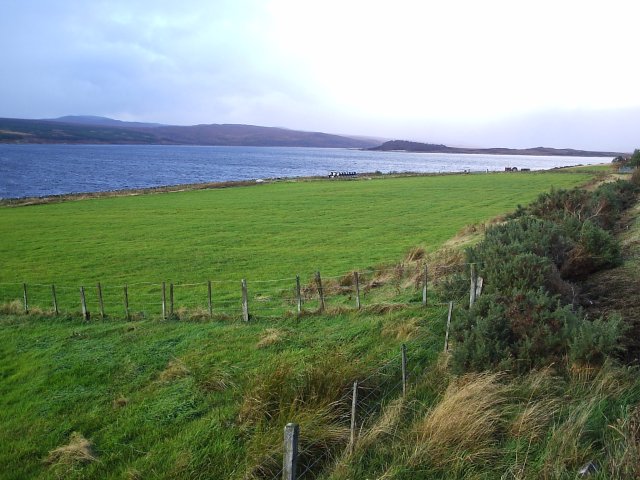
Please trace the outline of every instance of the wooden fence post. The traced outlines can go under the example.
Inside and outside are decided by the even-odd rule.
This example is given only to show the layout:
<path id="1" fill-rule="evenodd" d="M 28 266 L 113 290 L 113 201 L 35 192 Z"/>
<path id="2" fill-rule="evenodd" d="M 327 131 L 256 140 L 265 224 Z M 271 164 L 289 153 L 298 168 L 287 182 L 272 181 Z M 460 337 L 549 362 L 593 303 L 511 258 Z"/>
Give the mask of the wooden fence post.
<path id="1" fill-rule="evenodd" d="M 356 425 L 357 427 L 356 419 L 357 397 L 358 382 L 356 380 L 353 385 L 352 403 L 351 414 L 350 437 L 350 443 L 349 448 L 351 453 L 353 453 L 355 447 L 356 437 Z"/>
<path id="2" fill-rule="evenodd" d="M 428 267 L 425 263 L 423 279 L 422 299 L 422 303 L 425 308 L 427 305 L 427 292 L 428 272 Z"/>
<path id="3" fill-rule="evenodd" d="M 407 362 L 406 345 L 402 344 L 401 348 L 402 370 L 402 388 L 403 396 L 406 396 L 407 384 Z"/>
<path id="4" fill-rule="evenodd" d="M 302 301 L 301 288 L 300 279 L 299 275 L 296 275 L 296 288 L 297 308 L 297 313 L 300 314 L 302 310 Z"/>
<path id="5" fill-rule="evenodd" d="M 123 294 L 124 292 L 124 300 L 125 314 L 126 320 L 130 320 L 129 302 L 128 293 L 128 288 L 127 284 L 125 284 Z"/>
<path id="6" fill-rule="evenodd" d="M 470 308 L 474 304 L 476 299 L 477 283 L 477 275 L 476 271 L 475 264 L 470 264 L 470 299 L 469 304 Z"/>
<path id="7" fill-rule="evenodd" d="M 25 314 L 28 314 L 29 312 L 28 298 L 27 285 L 26 283 L 23 283 L 23 290 L 24 308 Z"/>
<path id="8" fill-rule="evenodd" d="M 446 328 L 444 351 L 446 352 L 448 351 L 449 339 L 449 333 L 452 316 L 453 304 L 452 300 L 451 302 L 450 300 L 449 305 L 448 314 Z"/>
<path id="9" fill-rule="evenodd" d="M 97 284 L 97 289 L 99 305 L 101 318 L 102 319 L 104 320 L 105 316 L 104 304 L 103 299 L 101 283 L 99 281 Z"/>
<path id="10" fill-rule="evenodd" d="M 85 293 L 84 287 L 82 285 L 80 288 L 81 305 L 82 311 L 82 315 L 84 320 L 88 322 L 90 315 L 87 309 Z"/>
<path id="11" fill-rule="evenodd" d="M 359 274 L 356 270 L 354 273 L 354 278 L 356 294 L 356 308 L 359 310 L 361 307 L 360 291 L 359 278 Z"/>
<path id="12" fill-rule="evenodd" d="M 282 480 L 296 480 L 296 475 L 298 451 L 299 427 L 297 424 L 289 423 L 284 427 L 284 450 L 283 461 Z"/>
<path id="13" fill-rule="evenodd" d="M 161 292 L 162 294 L 162 299 L 161 297 L 162 303 L 162 317 L 165 321 L 167 317 L 166 312 L 167 314 L 166 303 L 166 282 L 162 282 Z"/>
<path id="14" fill-rule="evenodd" d="M 242 279 L 241 281 L 242 293 L 242 311 L 243 319 L 245 322 L 249 322 L 249 318 L 248 297 L 247 284 L 246 279 Z"/>
<path id="15" fill-rule="evenodd" d="M 52 283 L 51 287 L 53 304 L 54 312 L 57 317 L 59 314 L 57 298 L 56 294 L 55 285 L 53 284 Z"/>
<path id="16" fill-rule="evenodd" d="M 210 280 L 208 280 L 207 282 L 207 286 L 208 306 L 209 316 L 212 317 L 213 315 L 212 291 L 212 284 Z"/>
<path id="17" fill-rule="evenodd" d="M 169 289 L 169 317 L 173 317 L 174 313 L 174 284 L 170 282 Z"/>
<path id="18" fill-rule="evenodd" d="M 321 275 L 319 271 L 317 271 L 315 275 L 315 277 L 317 285 L 319 298 L 319 307 L 320 311 L 324 311 L 325 309 L 325 302 L 322 285 Z"/>

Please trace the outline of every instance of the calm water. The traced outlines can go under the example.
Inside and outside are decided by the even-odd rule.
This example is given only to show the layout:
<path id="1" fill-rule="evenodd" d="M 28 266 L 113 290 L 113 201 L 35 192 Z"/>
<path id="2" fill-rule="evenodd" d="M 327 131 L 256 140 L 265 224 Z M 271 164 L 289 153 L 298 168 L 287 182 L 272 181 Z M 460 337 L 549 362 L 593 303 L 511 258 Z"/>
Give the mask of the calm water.
<path id="1" fill-rule="evenodd" d="M 327 175 L 330 171 L 383 172 L 428 172 L 493 171 L 515 166 L 519 168 L 546 169 L 561 166 L 610 162 L 609 158 L 468 155 L 389 152 L 372 152 L 343 149 L 265 147 L 145 146 L 100 145 L 0 145 L 0 198 L 11 198 L 150 187 L 193 183 L 283 177 Z"/>

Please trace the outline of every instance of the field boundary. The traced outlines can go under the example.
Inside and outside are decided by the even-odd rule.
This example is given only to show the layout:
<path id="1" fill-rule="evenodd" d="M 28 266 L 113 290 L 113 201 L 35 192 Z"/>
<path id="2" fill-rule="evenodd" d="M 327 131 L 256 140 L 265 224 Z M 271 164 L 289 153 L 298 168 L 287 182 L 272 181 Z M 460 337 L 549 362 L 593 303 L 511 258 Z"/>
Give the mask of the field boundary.
<path id="1" fill-rule="evenodd" d="M 453 273 L 465 274 L 470 280 L 474 278 L 475 265 L 467 263 L 451 264 L 428 264 L 424 262 L 406 262 L 395 266 L 346 272 L 339 275 L 323 276 L 320 271 L 303 280 L 299 275 L 269 280 L 209 280 L 191 283 L 143 282 L 117 284 L 71 285 L 36 283 L 0 283 L 0 314 L 34 314 L 46 316 L 81 316 L 85 321 L 123 318 L 128 320 L 145 318 L 214 320 L 218 319 L 250 321 L 257 319 L 297 317 L 313 314 L 336 314 L 352 310 L 385 309 L 420 304 L 426 307 L 433 295 L 431 291 L 444 277 Z"/>

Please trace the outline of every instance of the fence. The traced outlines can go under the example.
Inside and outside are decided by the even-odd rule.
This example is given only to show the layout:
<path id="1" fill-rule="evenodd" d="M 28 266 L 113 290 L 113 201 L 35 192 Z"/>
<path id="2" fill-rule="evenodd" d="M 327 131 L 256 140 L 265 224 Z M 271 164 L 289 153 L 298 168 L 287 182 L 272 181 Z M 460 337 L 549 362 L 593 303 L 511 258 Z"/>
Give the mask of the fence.
<path id="1" fill-rule="evenodd" d="M 253 318 L 271 318 L 348 308 L 355 309 L 381 304 L 386 305 L 416 303 L 428 304 L 429 287 L 446 274 L 463 270 L 466 265 L 431 265 L 412 263 L 390 267 L 348 272 L 332 276 L 323 276 L 319 271 L 302 281 L 299 275 L 273 280 L 256 280 L 222 281 L 208 280 L 197 283 L 146 282 L 128 283 L 116 285 L 97 282 L 91 285 L 69 285 L 34 283 L 0 283 L 0 304 L 12 305 L 14 310 L 33 311 L 56 315 L 82 315 L 85 320 L 123 317 L 127 319 L 156 317 L 169 318 L 209 317 L 240 318 L 247 321 Z M 474 292 L 483 286 L 476 281 L 469 299 L 474 302 Z M 472 267 L 471 281 L 474 282 L 475 271 Z"/>
<path id="2" fill-rule="evenodd" d="M 396 355 L 373 372 L 362 378 L 355 381 L 333 405 L 340 411 L 335 426 L 348 431 L 348 441 L 332 446 L 318 446 L 323 442 L 304 435 L 304 428 L 294 423 L 287 424 L 284 429 L 284 439 L 281 453 L 270 455 L 263 459 L 263 467 L 259 469 L 249 468 L 245 478 L 257 478 L 265 480 L 306 480 L 316 478 L 323 473 L 327 466 L 334 464 L 336 459 L 353 452 L 361 439 L 366 440 L 368 434 L 384 409 L 397 399 L 406 395 L 418 373 L 427 368 L 428 358 L 422 345 L 426 341 L 422 336 L 402 345 Z M 452 302 L 448 302 L 448 314 L 442 325 L 447 325 L 447 337 L 452 311 Z M 447 351 L 448 345 L 445 339 L 443 347 Z"/>
<path id="3" fill-rule="evenodd" d="M 473 303 L 481 292 L 483 283 L 473 264 L 437 265 L 414 264 L 408 265 L 401 264 L 394 267 L 352 272 L 324 278 L 318 271 L 303 283 L 299 276 L 267 281 L 204 282 L 187 284 L 159 283 L 140 283 L 117 285 L 105 285 L 98 283 L 92 288 L 38 284 L 0 283 L 0 302 L 19 302 L 25 313 L 49 303 L 49 311 L 57 315 L 66 312 L 81 313 L 87 321 L 96 316 L 103 318 L 120 314 L 128 318 L 156 315 L 168 318 L 179 316 L 185 308 L 202 311 L 207 316 L 225 315 L 247 321 L 257 316 L 263 317 L 302 314 L 306 312 L 348 307 L 358 309 L 383 301 L 385 305 L 414 303 L 426 306 L 447 306 L 444 328 L 443 350 L 449 349 L 449 333 L 453 312 L 453 302 L 438 305 L 430 298 L 429 287 L 447 274 L 464 271 L 469 266 L 469 304 Z M 341 444 L 323 445 L 301 434 L 298 425 L 288 424 L 285 428 L 284 445 L 280 454 L 266 454 L 261 467 L 247 466 L 247 477 L 268 480 L 305 480 L 315 478 L 342 452 L 352 452 L 386 406 L 399 397 L 406 395 L 416 374 L 428 365 L 424 346 L 425 338 L 417 338 L 401 346 L 399 352 L 373 372 L 359 379 L 332 404 L 336 411 L 336 425 L 348 432 L 349 441 Z"/>

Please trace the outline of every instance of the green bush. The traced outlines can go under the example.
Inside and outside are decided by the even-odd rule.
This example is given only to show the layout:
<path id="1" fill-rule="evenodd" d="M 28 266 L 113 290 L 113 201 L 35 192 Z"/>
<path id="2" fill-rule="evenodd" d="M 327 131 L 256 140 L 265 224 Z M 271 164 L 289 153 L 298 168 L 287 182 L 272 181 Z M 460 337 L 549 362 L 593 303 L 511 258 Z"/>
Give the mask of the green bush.
<path id="1" fill-rule="evenodd" d="M 560 266 L 566 260 L 567 256 L 573 245 L 558 225 L 550 221 L 538 219 L 530 216 L 510 221 L 504 224 L 491 227 L 486 232 L 485 239 L 476 246 L 467 251 L 468 262 L 487 266 L 492 263 L 504 261 L 507 257 L 520 254 L 531 253 L 541 257 L 549 258 L 555 265 Z"/>
<path id="2" fill-rule="evenodd" d="M 628 182 L 617 181 L 603 185 L 593 192 L 582 190 L 554 190 L 541 196 L 527 208 L 520 207 L 506 223 L 489 228 L 482 242 L 466 251 L 468 262 L 476 264 L 479 273 L 484 279 L 484 292 L 470 309 L 459 314 L 452 331 L 455 344 L 452 357 L 453 368 L 459 372 L 495 368 L 521 372 L 568 358 L 575 362 L 601 362 L 618 347 L 623 324 L 620 319 L 588 321 L 580 310 L 574 308 L 577 288 L 567 281 L 619 264 L 621 258 L 619 244 L 609 231 L 623 212 L 636 198 L 638 187 Z M 455 289 L 455 298 L 468 291 L 468 282 L 458 278 L 449 285 Z"/>
<path id="3" fill-rule="evenodd" d="M 580 222 L 590 221 L 605 229 L 611 229 L 622 212 L 634 202 L 638 191 L 637 186 L 627 181 L 618 180 L 600 185 L 596 190 L 592 192 L 577 188 L 571 190 L 553 189 L 548 193 L 543 193 L 532 204 L 525 208 L 519 207 L 513 215 L 513 218 L 520 218 L 530 215 L 540 219 L 550 220 L 562 226 L 572 220 Z"/>
<path id="4" fill-rule="evenodd" d="M 460 312 L 452 327 L 453 337 L 456 343 L 452 356 L 452 365 L 455 371 L 460 372 L 472 370 L 479 371 L 494 368 L 519 372 L 558 361 L 566 354 L 574 333 L 580 323 L 580 316 L 568 305 L 563 306 L 558 297 L 551 296 L 542 290 L 534 291 L 524 291 L 514 290 L 504 294 L 482 295 L 469 311 Z"/>
<path id="5" fill-rule="evenodd" d="M 623 335 L 626 331 L 626 328 L 621 317 L 617 315 L 608 319 L 600 318 L 592 321 L 586 320 L 581 321 L 579 326 L 569 345 L 569 358 L 572 362 L 601 363 L 608 357 L 618 353 L 620 349 L 620 341 Z"/>
<path id="6" fill-rule="evenodd" d="M 618 243 L 611 233 L 599 227 L 590 221 L 586 221 L 582 225 L 577 241 L 574 247 L 571 251 L 566 262 L 561 266 L 561 273 L 564 278 L 574 278 L 583 276 L 600 270 L 618 265 L 621 261 L 620 248 Z"/>

